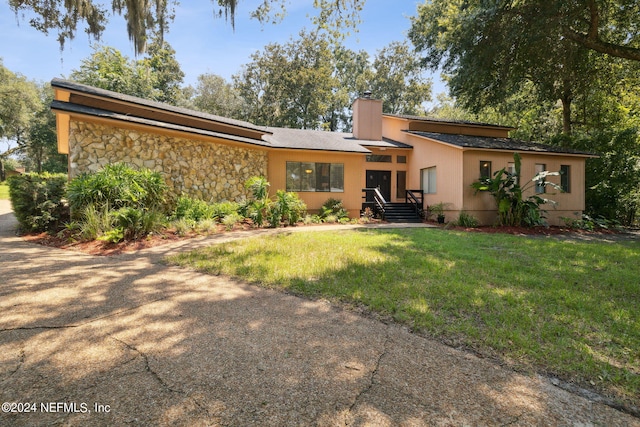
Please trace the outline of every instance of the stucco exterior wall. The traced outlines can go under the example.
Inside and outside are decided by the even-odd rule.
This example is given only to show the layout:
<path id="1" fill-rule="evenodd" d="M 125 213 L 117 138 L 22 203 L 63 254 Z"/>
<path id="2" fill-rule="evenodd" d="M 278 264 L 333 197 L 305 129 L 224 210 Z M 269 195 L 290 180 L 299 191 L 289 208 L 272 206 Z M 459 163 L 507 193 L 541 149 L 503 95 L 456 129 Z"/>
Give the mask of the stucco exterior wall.
<path id="1" fill-rule="evenodd" d="M 526 188 L 524 195 L 525 198 L 535 193 L 535 185 L 527 183 L 536 175 L 535 164 L 543 164 L 548 171 L 556 172 L 560 170 L 561 165 L 570 166 L 570 175 L 571 188 L 569 193 L 564 193 L 550 186 L 546 187 L 546 193 L 539 196 L 552 200 L 557 204 L 543 205 L 543 209 L 547 211 L 546 220 L 551 225 L 564 225 L 562 217 L 580 218 L 585 206 L 584 189 L 585 175 L 585 159 L 581 157 L 520 153 L 522 162 L 521 172 L 522 186 Z M 464 204 L 463 209 L 477 218 L 484 224 L 493 224 L 497 218 L 495 199 L 488 193 L 476 193 L 471 184 L 480 178 L 480 161 L 492 161 L 492 174 L 514 162 L 512 152 L 480 151 L 471 150 L 464 153 L 464 178 L 462 188 L 464 195 Z M 560 176 L 552 176 L 547 179 L 560 186 Z"/>
<path id="2" fill-rule="evenodd" d="M 308 211 L 313 213 L 318 211 L 327 199 L 333 198 L 342 200 L 344 206 L 349 212 L 350 217 L 355 218 L 359 217 L 363 194 L 361 190 L 365 185 L 364 167 L 365 161 L 364 154 L 356 153 L 321 152 L 306 150 L 275 150 L 269 152 L 268 173 L 267 177 L 270 183 L 270 193 L 274 194 L 279 189 L 286 189 L 286 162 L 333 163 L 340 163 L 344 165 L 344 192 L 313 192 L 297 191 L 299 197 L 306 203 Z"/>
<path id="3" fill-rule="evenodd" d="M 412 189 L 421 189 L 421 170 L 436 166 L 436 194 L 424 194 L 425 206 L 441 203 L 445 203 L 447 220 L 452 217 L 447 211 L 458 211 L 462 206 L 463 201 L 462 186 L 462 150 L 432 141 L 423 137 L 408 135 L 406 142 L 414 147 L 410 161 L 410 172 L 407 178 L 407 186 Z"/>
<path id="4" fill-rule="evenodd" d="M 160 172 L 169 186 L 171 196 L 187 195 L 205 200 L 214 202 L 226 200 L 237 201 L 247 196 L 244 184 L 251 176 L 267 176 L 267 151 L 246 148 L 220 142 L 191 139 L 175 134 L 152 133 L 142 128 L 115 126 L 103 123 L 94 123 L 71 119 L 69 142 L 69 173 L 72 178 L 83 172 L 95 172 L 107 164 L 122 162 Z"/>

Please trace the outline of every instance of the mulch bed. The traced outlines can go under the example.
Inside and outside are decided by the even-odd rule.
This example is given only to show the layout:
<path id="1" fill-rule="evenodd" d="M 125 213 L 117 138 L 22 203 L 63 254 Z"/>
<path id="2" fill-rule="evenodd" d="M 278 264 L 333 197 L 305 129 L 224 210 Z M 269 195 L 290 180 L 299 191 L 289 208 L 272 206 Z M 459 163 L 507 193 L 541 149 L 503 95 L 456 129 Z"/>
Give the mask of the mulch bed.
<path id="1" fill-rule="evenodd" d="M 168 229 L 140 239 L 113 243 L 95 240 L 89 241 L 83 241 L 75 240 L 71 234 L 64 230 L 54 235 L 48 233 L 26 234 L 22 236 L 24 240 L 46 246 L 78 251 L 93 255 L 107 256 L 133 252 L 177 241 L 203 236 L 205 234 L 193 232 L 185 234 L 179 234 L 174 230 Z M 450 230 L 484 233 L 497 233 L 528 236 L 556 236 L 579 237 L 614 237 L 621 236 L 621 233 L 609 230 L 601 230 L 596 232 L 571 229 L 564 227 L 505 227 L 484 226 L 475 228 L 455 227 L 446 227 Z M 228 230 L 222 225 L 207 234 L 215 234 L 233 231 L 248 230 L 254 228 L 250 222 L 244 222 L 235 225 L 232 230 Z"/>

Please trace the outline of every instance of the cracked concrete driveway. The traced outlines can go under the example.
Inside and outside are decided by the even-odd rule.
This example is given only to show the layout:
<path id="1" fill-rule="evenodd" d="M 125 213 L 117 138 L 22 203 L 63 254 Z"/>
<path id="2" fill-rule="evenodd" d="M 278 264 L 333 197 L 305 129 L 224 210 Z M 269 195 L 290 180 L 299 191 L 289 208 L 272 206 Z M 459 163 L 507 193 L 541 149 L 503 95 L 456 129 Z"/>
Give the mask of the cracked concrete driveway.
<path id="1" fill-rule="evenodd" d="M 411 334 L 399 327 L 364 318 L 321 301 L 309 301 L 222 277 L 214 277 L 161 264 L 162 257 L 169 252 L 188 248 L 197 241 L 112 257 L 97 257 L 25 243 L 12 232 L 15 223 L 5 200 L 0 202 L 0 402 L 16 402 L 0 415 L 0 425 L 231 425 L 411 426 L 444 425 L 579 425 L 640 426 L 639 419 L 555 387 L 545 378 L 523 376 L 472 355 Z"/>

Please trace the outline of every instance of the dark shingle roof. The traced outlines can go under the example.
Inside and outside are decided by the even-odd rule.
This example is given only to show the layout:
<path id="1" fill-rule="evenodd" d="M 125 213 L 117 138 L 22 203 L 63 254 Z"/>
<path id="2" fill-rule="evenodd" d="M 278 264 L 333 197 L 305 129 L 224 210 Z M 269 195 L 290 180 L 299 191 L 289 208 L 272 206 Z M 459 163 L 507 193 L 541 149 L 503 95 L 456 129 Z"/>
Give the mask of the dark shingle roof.
<path id="1" fill-rule="evenodd" d="M 249 138 L 185 126 L 123 114 L 60 101 L 53 101 L 51 104 L 51 109 L 61 111 L 84 114 L 88 115 L 131 123 L 142 124 L 164 129 L 185 132 L 198 135 L 214 137 L 226 140 L 239 142 L 266 147 L 273 146 L 264 140 Z"/>
<path id="2" fill-rule="evenodd" d="M 272 128 L 270 127 L 266 129 L 272 134 L 267 134 L 263 136 L 263 140 L 267 141 L 272 148 L 278 148 L 316 150 L 342 152 L 369 153 L 371 151 L 361 146 L 361 140 L 354 139 L 352 134 L 346 133 L 324 131 L 283 128 Z"/>
<path id="3" fill-rule="evenodd" d="M 148 100 L 141 98 L 90 86 L 58 78 L 54 78 L 51 82 L 52 87 L 56 87 L 70 90 L 80 92 L 84 94 L 97 96 L 103 98 L 126 102 L 178 114 L 225 124 L 260 132 L 266 132 L 265 127 L 257 126 L 251 123 L 210 114 L 185 108 L 179 107 L 164 103 Z"/>
<path id="4" fill-rule="evenodd" d="M 394 148 L 398 148 L 409 149 L 413 148 L 412 146 L 404 143 L 387 138 L 383 137 L 381 141 L 370 141 L 368 140 L 364 141 L 360 141 L 360 145 L 367 147 L 377 147 Z"/>
<path id="5" fill-rule="evenodd" d="M 507 138 L 487 137 L 436 133 L 432 132 L 406 131 L 411 134 L 425 137 L 464 148 L 488 149 L 493 150 L 519 151 L 543 153 L 557 153 L 592 156 L 592 153 L 560 147 L 531 142 Z"/>
<path id="6" fill-rule="evenodd" d="M 446 119 L 436 118 L 424 116 L 409 115 L 393 114 L 383 114 L 384 116 L 395 117 L 408 120 L 415 121 L 455 124 L 477 126 L 497 128 L 510 129 L 514 129 L 513 127 L 487 123 L 468 121 L 464 120 Z"/>

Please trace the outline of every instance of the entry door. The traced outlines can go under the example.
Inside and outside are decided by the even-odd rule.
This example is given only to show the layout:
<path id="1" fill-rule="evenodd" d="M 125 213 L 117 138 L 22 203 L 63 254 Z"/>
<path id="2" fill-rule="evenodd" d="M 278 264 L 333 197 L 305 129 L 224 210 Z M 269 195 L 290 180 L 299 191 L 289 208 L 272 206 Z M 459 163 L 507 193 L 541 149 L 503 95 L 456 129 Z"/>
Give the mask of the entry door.
<path id="1" fill-rule="evenodd" d="M 391 200 L 391 171 L 367 170 L 366 185 L 367 188 L 379 188 L 381 193 L 387 202 Z M 373 202 L 373 197 L 371 194 L 367 194 L 367 202 Z"/>

